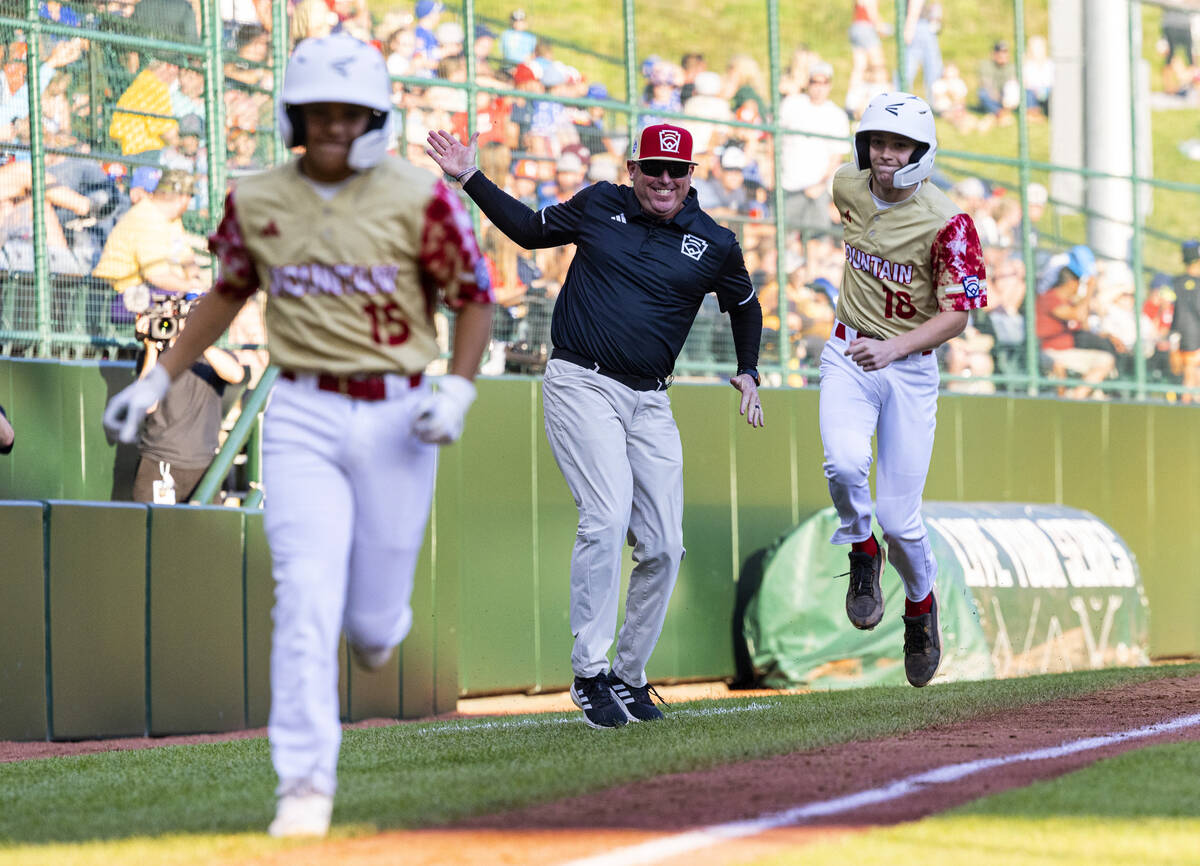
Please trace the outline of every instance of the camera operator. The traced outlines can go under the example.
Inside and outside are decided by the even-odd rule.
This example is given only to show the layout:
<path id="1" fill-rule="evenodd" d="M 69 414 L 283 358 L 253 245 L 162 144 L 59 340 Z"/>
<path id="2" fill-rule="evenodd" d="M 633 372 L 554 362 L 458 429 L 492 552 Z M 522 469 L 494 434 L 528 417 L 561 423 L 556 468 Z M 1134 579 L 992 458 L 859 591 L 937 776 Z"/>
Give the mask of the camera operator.
<path id="1" fill-rule="evenodd" d="M 173 382 L 164 399 L 149 410 L 138 440 L 140 458 L 133 486 L 134 501 L 161 504 L 187 503 L 212 461 L 219 444 L 222 401 L 225 385 L 242 383 L 245 372 L 237 357 L 225 350 L 210 346 L 195 364 Z M 144 378 L 156 364 L 160 353 L 173 342 L 185 325 L 187 306 L 179 298 L 155 304 L 149 312 L 138 317 L 135 327 L 145 346 L 140 361 L 139 378 Z"/>
<path id="2" fill-rule="evenodd" d="M 109 282 L 118 295 L 112 306 L 112 322 L 129 324 L 153 302 L 170 296 L 201 292 L 203 288 L 193 250 L 181 220 L 192 198 L 193 178 L 181 170 L 169 169 L 162 173 L 147 197 L 140 200 L 121 217 L 109 235 L 93 275 Z"/>

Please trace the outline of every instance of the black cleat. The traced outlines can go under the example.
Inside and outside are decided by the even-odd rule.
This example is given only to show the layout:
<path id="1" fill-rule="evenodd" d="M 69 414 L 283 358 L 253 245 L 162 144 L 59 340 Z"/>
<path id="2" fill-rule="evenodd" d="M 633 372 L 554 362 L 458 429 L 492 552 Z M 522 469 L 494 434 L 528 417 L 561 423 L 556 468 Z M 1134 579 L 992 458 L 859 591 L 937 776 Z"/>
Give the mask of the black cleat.
<path id="1" fill-rule="evenodd" d="M 664 714 L 654 704 L 651 693 L 661 702 L 666 703 L 653 687 L 648 684 L 638 687 L 630 685 L 617 676 L 614 672 L 609 672 L 608 679 L 610 689 L 630 721 L 651 721 L 664 719 Z"/>
<path id="2" fill-rule="evenodd" d="M 884 605 L 880 581 L 884 562 L 884 549 L 882 545 L 878 545 L 876 556 L 852 551 L 849 555 L 850 562 L 849 583 L 846 598 L 846 610 L 848 618 L 857 629 L 871 630 L 881 621 L 884 611 Z"/>
<path id="3" fill-rule="evenodd" d="M 913 687 L 923 687 L 929 683 L 939 667 L 941 656 L 941 641 L 936 597 L 933 597 L 931 612 L 914 617 L 902 616 L 905 626 L 904 646 L 905 670 L 908 681 Z"/>
<path id="4" fill-rule="evenodd" d="M 591 727 L 601 729 L 621 727 L 629 722 L 625 710 L 615 699 L 609 687 L 608 676 L 605 671 L 595 676 L 587 678 L 576 676 L 570 690 L 572 700 L 583 712 L 586 723 Z"/>

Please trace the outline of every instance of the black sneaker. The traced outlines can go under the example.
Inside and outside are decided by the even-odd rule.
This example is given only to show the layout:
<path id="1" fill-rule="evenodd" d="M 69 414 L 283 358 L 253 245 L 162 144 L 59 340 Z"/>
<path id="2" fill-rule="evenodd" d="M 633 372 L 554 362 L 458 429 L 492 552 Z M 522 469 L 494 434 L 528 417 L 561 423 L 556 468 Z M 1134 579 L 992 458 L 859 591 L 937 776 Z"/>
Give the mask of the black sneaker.
<path id="1" fill-rule="evenodd" d="M 864 553 L 850 552 L 849 584 L 846 597 L 846 611 L 849 619 L 856 628 L 864 630 L 871 630 L 881 621 L 884 611 L 884 605 L 880 581 L 884 560 L 884 545 L 877 545 L 877 552 L 874 556 Z"/>
<path id="2" fill-rule="evenodd" d="M 651 693 L 661 702 L 666 703 L 653 687 L 648 683 L 640 687 L 631 686 L 613 672 L 609 672 L 608 677 L 609 687 L 630 721 L 651 721 L 663 719 L 664 715 L 654 704 Z"/>
<path id="3" fill-rule="evenodd" d="M 941 657 L 941 642 L 936 597 L 933 597 L 930 613 L 913 617 L 901 616 L 905 625 L 904 649 L 906 677 L 913 687 L 923 687 L 929 683 L 937 671 Z"/>
<path id="4" fill-rule="evenodd" d="M 591 727 L 599 729 L 620 727 L 628 723 L 626 713 L 614 698 L 608 684 L 607 673 L 603 673 L 587 678 L 576 676 L 570 690 L 573 702 L 582 710 L 587 724 Z"/>

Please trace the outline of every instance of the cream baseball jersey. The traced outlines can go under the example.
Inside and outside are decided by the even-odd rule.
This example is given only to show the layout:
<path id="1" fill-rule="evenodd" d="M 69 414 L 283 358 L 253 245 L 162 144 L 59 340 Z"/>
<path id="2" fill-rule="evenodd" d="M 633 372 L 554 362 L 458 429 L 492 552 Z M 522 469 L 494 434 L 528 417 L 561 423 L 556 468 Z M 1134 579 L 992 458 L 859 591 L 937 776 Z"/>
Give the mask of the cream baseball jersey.
<path id="1" fill-rule="evenodd" d="M 443 181 L 399 158 L 390 157 L 371 169 L 352 177 L 330 200 L 324 200 L 300 173 L 298 161 L 241 180 L 227 198 L 225 216 L 208 244 L 221 265 L 216 291 L 246 298 L 261 288 L 266 294 L 264 318 L 271 361 L 282 368 L 339 375 L 392 372 L 416 374 L 439 354 L 433 315 L 439 295 L 453 310 L 468 301 L 489 302 L 493 300 L 486 269 L 464 206 Z"/>
<path id="2" fill-rule="evenodd" d="M 985 270 L 981 245 L 972 219 L 927 180 L 908 198 L 885 209 L 878 208 L 869 188 L 870 171 L 845 165 L 835 173 L 832 196 L 842 218 L 846 260 L 836 314 L 838 319 L 858 331 L 886 339 L 914 329 L 941 311 L 964 311 L 986 307 Z"/>

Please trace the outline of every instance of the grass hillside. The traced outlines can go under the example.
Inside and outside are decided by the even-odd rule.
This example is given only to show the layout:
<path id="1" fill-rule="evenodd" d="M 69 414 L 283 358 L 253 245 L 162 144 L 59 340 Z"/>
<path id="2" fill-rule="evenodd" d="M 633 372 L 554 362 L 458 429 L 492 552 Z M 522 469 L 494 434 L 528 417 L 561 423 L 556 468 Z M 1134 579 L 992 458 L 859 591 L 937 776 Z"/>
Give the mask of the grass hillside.
<path id="1" fill-rule="evenodd" d="M 650 54 L 677 61 L 687 52 L 704 53 L 709 69 L 724 72 L 731 56 L 744 52 L 757 60 L 766 76 L 769 59 L 767 8 L 764 0 L 729 0 L 716 6 L 707 0 L 641 0 L 635 4 L 635 58 L 638 65 Z M 625 99 L 623 3 L 616 0 L 480 0 L 474 4 L 477 19 L 490 22 L 496 31 L 506 27 L 510 11 L 520 5 L 527 13 L 531 31 L 555 41 L 554 57 L 579 68 L 588 80 L 604 82 L 615 99 Z M 784 0 L 780 4 L 780 63 L 785 69 L 793 51 L 803 43 L 835 66 L 833 100 L 843 102 L 851 63 L 847 31 L 852 19 L 853 1 Z M 945 14 L 940 43 L 944 61 L 957 64 L 973 90 L 979 61 L 988 56 L 992 44 L 998 37 L 1014 42 L 1014 0 L 941 0 Z M 1194 183 L 1198 165 L 1179 151 L 1180 141 L 1200 137 L 1200 110 L 1152 111 L 1154 178 Z M 1015 158 L 1018 154 L 1017 126 L 995 128 L 986 133 L 959 133 L 944 122 L 939 131 L 943 151 Z M 1198 206 L 1197 194 L 1157 190 L 1147 224 L 1152 229 L 1175 238 L 1196 234 L 1192 218 Z M 1150 64 L 1151 89 L 1159 89 L 1162 62 L 1155 49 L 1161 30 L 1161 9 L 1147 4 L 1143 9 L 1142 55 Z M 1147 240 L 1146 263 L 1169 270 L 1178 266 L 1178 248 L 1173 241 Z M 1024 27 L 1026 35 L 1048 35 L 1048 0 L 1025 2 Z M 961 161 L 952 166 L 1011 186 L 1016 181 L 1016 169 Z M 1030 124 L 1030 154 L 1034 160 L 1049 161 L 1050 124 Z M 1054 225 L 1041 227 L 1082 240 L 1083 218 L 1053 212 L 1048 217 Z M 377 21 L 389 10 L 412 8 L 385 0 L 368 0 Z M 895 0 L 880 0 L 881 13 L 885 21 L 895 22 Z M 450 0 L 443 17 L 461 16 L 462 3 Z M 889 62 L 895 65 L 895 38 L 884 39 Z"/>

